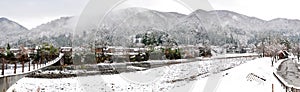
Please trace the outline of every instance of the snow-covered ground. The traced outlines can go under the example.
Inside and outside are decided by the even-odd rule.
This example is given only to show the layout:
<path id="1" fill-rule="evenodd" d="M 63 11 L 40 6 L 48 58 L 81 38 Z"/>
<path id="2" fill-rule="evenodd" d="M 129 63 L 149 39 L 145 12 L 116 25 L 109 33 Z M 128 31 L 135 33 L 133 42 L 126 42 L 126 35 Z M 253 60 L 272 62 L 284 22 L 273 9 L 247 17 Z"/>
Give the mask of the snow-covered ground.
<path id="1" fill-rule="evenodd" d="M 51 79 L 27 78 L 22 78 L 15 84 L 9 88 L 8 92 L 14 91 L 19 92 L 35 91 L 56 92 L 109 92 L 113 91 L 120 92 L 184 92 L 188 91 L 191 92 L 271 92 L 273 87 L 274 92 L 284 92 L 285 90 L 274 76 L 273 73 L 274 67 L 271 66 L 271 58 L 255 58 L 245 57 L 243 58 L 213 59 L 210 59 L 206 61 L 200 61 L 185 63 L 176 64 L 172 65 L 149 69 L 142 71 L 129 72 L 119 73 L 121 74 L 105 75 L 81 76 L 69 78 Z M 139 68 L 138 66 L 133 68 Z"/>
<path id="2" fill-rule="evenodd" d="M 269 58 L 259 58 L 251 61 L 249 61 L 245 64 L 236 67 L 227 71 L 217 74 L 204 78 L 197 80 L 192 90 L 190 91 L 197 92 L 201 91 L 204 92 L 215 92 L 213 91 L 220 92 L 272 92 L 272 84 L 275 84 L 275 92 L 282 92 L 281 90 L 277 89 L 277 86 L 281 87 L 275 83 L 277 82 L 272 74 L 273 70 L 271 66 L 271 59 Z M 213 88 L 209 88 L 209 84 L 213 86 Z M 208 83 L 210 82 L 216 82 L 214 83 Z"/>
<path id="3" fill-rule="evenodd" d="M 140 71 L 125 73 L 110 75 L 105 75 L 83 76 L 69 78 L 51 79 L 25 78 L 20 79 L 17 83 L 9 88 L 8 92 L 10 92 L 13 90 L 18 92 L 37 91 L 35 90 L 50 92 L 71 92 L 103 92 L 107 91 L 128 92 L 128 91 L 132 92 L 147 92 L 168 91 L 172 92 L 191 91 L 199 92 L 210 87 L 216 88 L 216 92 L 217 91 L 227 92 L 230 88 L 230 91 L 234 91 L 239 92 L 245 89 L 237 90 L 231 89 L 235 85 L 239 85 L 234 88 L 240 88 L 239 86 L 246 85 L 243 87 L 247 87 L 252 84 L 254 86 L 247 91 L 249 91 L 255 87 L 262 88 L 261 85 L 265 85 L 265 86 L 269 84 L 269 80 L 272 76 L 264 72 L 270 72 L 267 70 L 265 71 L 264 68 L 259 68 L 260 66 L 269 67 L 272 65 L 265 63 L 257 63 L 260 62 L 267 62 L 268 59 L 265 58 L 252 61 L 253 58 L 233 58 L 231 59 L 221 59 L 215 60 L 201 61 L 186 63 L 176 64 L 168 66 L 161 67 L 149 69 L 144 71 Z M 254 69 L 252 73 L 263 76 L 268 80 L 261 83 L 253 81 L 254 82 L 247 81 L 246 76 L 251 73 L 250 69 Z M 207 86 L 214 82 L 219 86 L 215 87 L 213 86 Z M 259 92 L 266 92 L 263 90 Z M 272 88 L 268 86 L 269 87 L 264 89 Z M 240 84 L 233 84 L 238 83 Z"/>

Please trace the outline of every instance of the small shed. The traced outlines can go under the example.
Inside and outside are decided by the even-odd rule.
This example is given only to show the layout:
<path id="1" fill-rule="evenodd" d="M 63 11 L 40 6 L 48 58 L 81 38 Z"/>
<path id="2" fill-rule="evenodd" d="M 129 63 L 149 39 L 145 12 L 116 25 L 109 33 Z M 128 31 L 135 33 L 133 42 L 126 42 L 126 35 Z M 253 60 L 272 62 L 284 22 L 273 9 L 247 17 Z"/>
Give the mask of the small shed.
<path id="1" fill-rule="evenodd" d="M 278 59 L 283 59 L 288 58 L 289 53 L 285 50 L 279 50 L 281 51 L 277 52 Z"/>
<path id="2" fill-rule="evenodd" d="M 72 52 L 72 47 L 60 47 L 60 51 L 64 53 L 67 52 Z"/>

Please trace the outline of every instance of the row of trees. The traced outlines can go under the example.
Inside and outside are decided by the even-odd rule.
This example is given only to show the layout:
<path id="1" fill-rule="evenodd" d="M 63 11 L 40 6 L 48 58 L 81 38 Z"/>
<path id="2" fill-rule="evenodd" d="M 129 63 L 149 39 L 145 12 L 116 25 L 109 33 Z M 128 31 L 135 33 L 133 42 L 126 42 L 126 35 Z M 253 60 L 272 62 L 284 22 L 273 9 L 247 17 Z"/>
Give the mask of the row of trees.
<path id="1" fill-rule="evenodd" d="M 294 54 L 295 56 L 296 54 L 299 58 L 300 52 L 299 54 L 300 50 L 300 43 L 299 43 L 300 41 L 294 41 L 287 38 L 283 39 L 285 37 L 280 37 L 274 38 L 268 37 L 266 38 L 262 38 L 260 43 L 259 43 L 255 46 L 257 46 L 257 52 L 262 54 L 262 56 L 271 57 L 275 57 L 280 50 L 285 50 Z"/>

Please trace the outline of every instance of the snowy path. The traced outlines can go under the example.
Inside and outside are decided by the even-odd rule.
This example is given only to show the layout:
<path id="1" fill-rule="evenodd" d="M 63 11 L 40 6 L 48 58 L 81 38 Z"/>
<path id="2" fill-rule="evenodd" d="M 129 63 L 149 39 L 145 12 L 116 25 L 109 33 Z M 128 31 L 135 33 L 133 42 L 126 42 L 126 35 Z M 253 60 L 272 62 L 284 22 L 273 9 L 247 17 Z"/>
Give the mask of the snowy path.
<path id="1" fill-rule="evenodd" d="M 9 69 L 5 69 L 4 71 L 4 75 L 0 75 L 0 77 L 12 76 L 21 74 L 25 74 L 38 70 L 51 65 L 57 62 L 61 59 L 64 54 L 62 53 L 61 52 L 58 58 L 57 56 L 57 58 L 53 60 L 48 62 L 49 63 L 43 64 L 41 64 L 37 66 L 38 65 L 35 65 L 35 69 L 31 63 L 30 70 L 29 72 L 29 70 L 28 63 L 25 64 L 24 68 L 24 72 L 22 72 L 22 68 L 20 64 L 17 65 L 16 74 L 14 74 L 14 69 L 13 67 Z"/>
<path id="2" fill-rule="evenodd" d="M 272 83 L 274 86 L 274 92 L 285 92 L 284 88 L 279 82 L 273 75 L 273 67 L 271 67 L 271 58 L 260 58 L 251 61 L 247 63 L 236 67 L 227 71 L 204 78 L 197 80 L 195 84 L 193 86 L 192 92 L 207 92 L 205 91 L 214 92 L 272 92 Z M 210 89 L 208 85 L 212 83 L 210 82 L 215 82 L 215 83 Z M 183 87 L 179 87 L 178 89 L 185 88 Z M 218 80 L 216 81 L 213 80 Z"/>
<path id="3" fill-rule="evenodd" d="M 215 84 L 216 85 L 211 85 L 214 87 L 208 90 L 211 92 L 215 92 L 213 91 L 220 92 L 271 92 L 272 90 L 273 77 L 272 73 L 272 69 L 271 65 L 270 58 L 260 58 L 251 61 L 247 63 L 236 67 L 227 71 L 208 77 L 201 79 L 196 82 L 192 91 L 195 92 L 204 91 L 209 89 L 207 88 L 206 88 L 210 81 L 215 80 L 217 80 Z M 266 80 L 264 82 L 263 78 L 264 79 Z"/>

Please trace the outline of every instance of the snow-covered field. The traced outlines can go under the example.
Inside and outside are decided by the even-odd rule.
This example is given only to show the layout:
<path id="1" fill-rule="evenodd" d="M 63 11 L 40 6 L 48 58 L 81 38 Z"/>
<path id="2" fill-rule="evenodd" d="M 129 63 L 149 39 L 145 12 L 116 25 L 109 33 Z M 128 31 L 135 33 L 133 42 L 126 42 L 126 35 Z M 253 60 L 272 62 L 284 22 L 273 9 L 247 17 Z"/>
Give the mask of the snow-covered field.
<path id="1" fill-rule="evenodd" d="M 236 67 L 227 71 L 217 74 L 204 78 L 197 80 L 195 86 L 192 90 L 192 91 L 197 92 L 197 91 L 208 92 L 215 92 L 213 91 L 220 92 L 272 92 L 272 83 L 275 81 L 272 73 L 272 69 L 271 65 L 270 58 L 260 58 L 250 61 L 249 61 L 245 64 Z M 206 88 L 209 83 L 207 82 L 214 82 L 216 81 L 218 83 L 212 84 L 213 88 Z M 281 92 L 283 91 L 279 91 L 275 90 L 275 92 Z"/>
<path id="2" fill-rule="evenodd" d="M 255 58 L 246 57 L 242 58 L 218 59 L 209 59 L 206 61 L 200 61 L 185 63 L 176 64 L 172 65 L 149 69 L 142 71 L 129 72 L 117 74 L 109 75 L 101 75 L 83 76 L 67 78 L 53 79 L 25 78 L 20 79 L 18 82 L 9 88 L 8 92 L 14 91 L 19 92 L 31 92 L 35 91 L 48 92 L 109 92 L 113 91 L 120 92 L 184 92 L 188 91 L 191 92 L 271 92 L 273 87 L 274 92 L 281 92 L 285 91 L 281 85 L 272 74 L 274 69 L 271 65 L 271 58 Z"/>
<path id="3" fill-rule="evenodd" d="M 129 91 L 138 92 L 144 91 L 148 92 L 153 91 L 155 92 L 160 91 L 168 91 L 172 92 L 174 91 L 178 92 L 185 91 L 193 91 L 197 92 L 205 90 L 212 91 L 210 88 L 216 91 L 220 92 L 235 91 L 244 91 L 246 87 L 250 92 L 253 88 L 257 88 L 258 91 L 263 92 L 267 90 L 271 90 L 271 81 L 271 73 L 264 67 L 271 67 L 270 63 L 265 63 L 271 60 L 267 58 L 262 58 L 251 60 L 253 58 L 237 58 L 235 59 L 221 59 L 215 60 L 201 61 L 186 63 L 178 64 L 156 68 L 150 69 L 144 71 L 140 71 L 125 73 L 110 75 L 104 75 L 84 76 L 68 78 L 54 79 L 23 78 L 21 79 L 14 85 L 9 88 L 8 92 L 10 92 L 13 90 L 19 92 L 35 91 L 58 92 L 101 92 L 110 91 L 125 92 Z M 246 76 L 250 74 L 248 73 L 253 73 L 263 77 L 267 80 L 260 83 L 258 79 L 251 82 L 247 80 Z M 244 86 L 243 90 L 240 86 Z"/>

